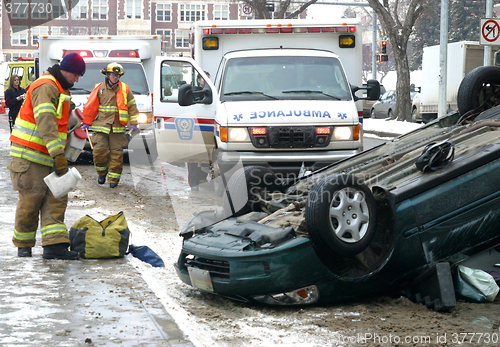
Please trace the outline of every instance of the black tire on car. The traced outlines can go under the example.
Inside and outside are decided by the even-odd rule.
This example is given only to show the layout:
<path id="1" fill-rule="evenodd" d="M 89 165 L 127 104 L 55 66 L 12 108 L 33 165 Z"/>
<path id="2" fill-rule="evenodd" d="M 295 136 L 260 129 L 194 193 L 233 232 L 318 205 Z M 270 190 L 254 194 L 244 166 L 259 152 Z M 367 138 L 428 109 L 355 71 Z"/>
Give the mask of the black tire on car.
<path id="1" fill-rule="evenodd" d="M 237 170 L 231 177 L 227 185 L 227 190 L 224 194 L 223 199 L 223 205 L 225 210 L 230 211 L 232 215 L 239 216 L 252 211 L 260 211 L 259 197 L 265 196 L 266 193 L 281 191 L 283 187 L 276 175 L 271 169 L 261 166 L 248 166 Z"/>
<path id="2" fill-rule="evenodd" d="M 371 109 L 370 116 L 370 118 L 375 119 L 376 118 L 375 113 L 375 109 Z"/>
<path id="3" fill-rule="evenodd" d="M 369 245 L 375 234 L 377 218 L 376 211 L 376 202 L 372 192 L 362 181 L 359 177 L 347 174 L 329 176 L 318 182 L 313 188 L 308 198 L 305 213 L 305 218 L 308 232 L 319 256 L 325 255 L 327 259 L 337 256 L 353 256 L 365 250 Z"/>
<path id="4" fill-rule="evenodd" d="M 500 67 L 494 66 L 481 66 L 472 70 L 465 76 L 460 85 L 457 96 L 457 104 L 459 112 L 462 115 L 470 111 L 475 109 L 484 104 L 483 111 L 497 105 L 497 101 L 500 96 Z"/>
<path id="5" fill-rule="evenodd" d="M 392 119 L 394 114 L 392 109 L 389 109 L 388 114 L 388 118 Z"/>

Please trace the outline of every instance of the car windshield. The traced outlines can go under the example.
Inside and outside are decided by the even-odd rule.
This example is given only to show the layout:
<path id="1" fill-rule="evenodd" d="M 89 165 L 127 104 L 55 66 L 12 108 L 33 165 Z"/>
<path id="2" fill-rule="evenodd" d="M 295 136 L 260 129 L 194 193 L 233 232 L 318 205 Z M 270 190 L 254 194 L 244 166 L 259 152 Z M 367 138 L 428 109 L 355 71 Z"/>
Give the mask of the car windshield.
<path id="1" fill-rule="evenodd" d="M 119 79 L 128 85 L 133 94 L 138 95 L 149 95 L 149 90 L 144 70 L 141 64 L 133 63 L 120 63 L 123 67 L 126 73 Z M 89 94 L 97 83 L 103 82 L 105 78 L 101 71 L 102 69 L 106 67 L 107 63 L 103 62 L 98 63 L 96 62 L 86 62 L 86 71 L 84 77 L 83 75 L 71 90 L 71 94 Z"/>
<path id="2" fill-rule="evenodd" d="M 250 57 L 229 59 L 226 66 L 222 84 L 221 101 L 283 100 L 351 100 L 351 94 L 349 86 L 340 63 L 337 58 L 321 57 L 277 56 L 269 57 Z"/>

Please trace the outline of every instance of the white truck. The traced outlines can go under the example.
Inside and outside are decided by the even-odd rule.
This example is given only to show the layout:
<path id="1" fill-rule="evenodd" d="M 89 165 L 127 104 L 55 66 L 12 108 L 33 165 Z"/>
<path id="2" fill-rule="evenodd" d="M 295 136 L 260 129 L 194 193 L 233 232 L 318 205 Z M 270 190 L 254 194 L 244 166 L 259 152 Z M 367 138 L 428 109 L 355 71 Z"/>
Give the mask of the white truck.
<path id="1" fill-rule="evenodd" d="M 257 165 L 267 167 L 277 174 L 295 175 L 351 156 L 362 151 L 362 102 L 353 94 L 360 89 L 367 89 L 368 99 L 378 99 L 380 90 L 378 81 L 369 81 L 366 88 L 358 88 L 362 83 L 362 56 L 361 25 L 357 20 L 345 20 L 341 22 L 323 22 L 304 20 L 200 21 L 193 24 L 190 36 L 193 58 L 158 57 L 156 63 L 154 94 L 154 112 L 157 146 L 160 159 L 169 162 L 189 162 L 200 163 L 215 177 L 240 161 L 245 165 Z M 206 82 L 203 88 L 195 83 L 200 74 Z M 204 71 L 208 72 L 213 80 L 209 79 Z"/>
<path id="2" fill-rule="evenodd" d="M 86 64 L 86 73 L 71 89 L 72 99 L 78 108 L 82 109 L 95 85 L 104 81 L 105 76 L 100 71 L 112 62 L 118 62 L 124 67 L 125 73 L 120 80 L 127 83 L 134 95 L 140 113 L 138 118 L 140 133 L 132 139 L 128 148 L 139 152 L 143 151 L 147 154 L 151 154 L 152 161 L 156 159 L 156 143 L 154 137 L 154 130 L 152 96 L 155 58 L 161 54 L 161 36 L 66 36 L 60 36 L 40 36 L 38 56 L 35 60 L 35 70 L 41 75 L 52 65 L 61 61 L 64 56 L 70 53 L 77 52 L 83 57 Z"/>
<path id="3" fill-rule="evenodd" d="M 484 46 L 479 45 L 479 42 L 469 41 L 461 41 L 459 42 L 449 43 L 447 49 L 447 78 L 446 97 L 447 112 L 458 111 L 457 100 L 458 90 L 461 82 L 465 75 L 476 67 L 483 66 L 484 62 Z M 422 76 L 427 76 L 422 81 L 420 99 L 420 110 L 422 121 L 426 123 L 436 118 L 438 114 L 439 94 L 440 54 L 440 45 L 426 47 L 423 49 L 422 66 Z M 498 49 L 492 49 L 492 62 L 494 53 Z"/>

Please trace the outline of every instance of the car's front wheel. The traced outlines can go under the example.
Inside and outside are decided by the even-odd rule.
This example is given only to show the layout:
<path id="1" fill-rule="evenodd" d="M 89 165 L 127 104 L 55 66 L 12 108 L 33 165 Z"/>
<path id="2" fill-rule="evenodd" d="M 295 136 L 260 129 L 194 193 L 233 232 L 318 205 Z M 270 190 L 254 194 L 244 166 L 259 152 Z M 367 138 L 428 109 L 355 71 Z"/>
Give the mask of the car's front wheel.
<path id="1" fill-rule="evenodd" d="M 480 112 L 498 105 L 500 97 L 500 67 L 494 66 L 481 66 L 472 70 L 465 76 L 460 85 L 457 96 L 457 104 L 459 112 L 462 115 L 481 106 L 483 106 Z"/>
<path id="2" fill-rule="evenodd" d="M 368 247 L 375 234 L 376 226 L 376 202 L 372 192 L 359 178 L 353 175 L 343 174 L 329 176 L 316 184 L 310 194 L 307 201 L 305 217 L 308 231 L 315 247 L 322 254 L 337 254 L 343 256 L 350 256 L 360 253 Z"/>
<path id="3" fill-rule="evenodd" d="M 375 113 L 375 109 L 371 109 L 370 116 L 372 119 L 376 118 Z"/>

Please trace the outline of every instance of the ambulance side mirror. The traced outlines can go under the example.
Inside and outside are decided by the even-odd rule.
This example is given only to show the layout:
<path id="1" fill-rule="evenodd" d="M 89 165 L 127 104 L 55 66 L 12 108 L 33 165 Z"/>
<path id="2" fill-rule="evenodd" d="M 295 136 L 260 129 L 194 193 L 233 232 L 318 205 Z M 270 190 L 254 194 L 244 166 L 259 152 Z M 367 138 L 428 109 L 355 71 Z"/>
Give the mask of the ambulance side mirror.
<path id="1" fill-rule="evenodd" d="M 212 92 L 211 88 L 207 85 L 201 90 L 193 91 L 191 84 L 184 84 L 179 87 L 178 102 L 179 106 L 189 106 L 195 104 L 211 104 L 213 99 Z"/>
<path id="2" fill-rule="evenodd" d="M 362 87 L 355 86 L 351 85 L 351 90 L 353 95 L 354 101 L 361 100 L 378 100 L 380 97 L 380 83 L 376 80 L 368 80 L 366 85 Z M 366 97 L 359 97 L 355 95 L 355 93 L 360 90 L 366 90 Z"/>

